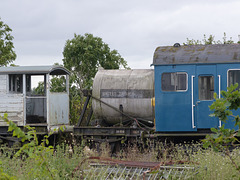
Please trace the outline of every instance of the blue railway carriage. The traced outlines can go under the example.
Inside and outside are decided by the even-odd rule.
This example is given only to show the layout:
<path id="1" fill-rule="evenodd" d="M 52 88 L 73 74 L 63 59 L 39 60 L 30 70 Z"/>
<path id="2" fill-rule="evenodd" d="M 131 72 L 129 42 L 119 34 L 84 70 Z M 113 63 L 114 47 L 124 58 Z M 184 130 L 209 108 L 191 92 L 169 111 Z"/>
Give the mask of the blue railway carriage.
<path id="1" fill-rule="evenodd" d="M 209 116 L 211 112 L 208 107 L 214 102 L 214 91 L 220 96 L 221 89 L 227 91 L 227 87 L 236 83 L 240 84 L 240 44 L 218 44 L 216 45 L 208 45 L 174 46 L 158 47 L 155 51 L 153 59 L 153 63 L 155 71 L 154 77 L 155 79 L 155 121 L 156 131 L 161 132 L 205 132 L 212 127 L 221 127 L 223 123 L 216 118 Z M 225 125 L 226 128 L 234 128 L 234 122 L 230 120 Z"/>

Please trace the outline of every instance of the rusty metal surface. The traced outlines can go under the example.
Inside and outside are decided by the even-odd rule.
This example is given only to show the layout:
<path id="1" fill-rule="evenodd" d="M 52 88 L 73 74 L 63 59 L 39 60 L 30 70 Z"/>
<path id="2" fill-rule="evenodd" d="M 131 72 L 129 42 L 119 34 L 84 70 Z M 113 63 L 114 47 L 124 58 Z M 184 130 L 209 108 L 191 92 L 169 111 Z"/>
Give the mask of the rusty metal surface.
<path id="1" fill-rule="evenodd" d="M 165 46 L 156 48 L 153 59 L 153 65 L 158 65 L 177 64 L 206 63 L 231 63 L 240 62 L 240 44 L 216 44 L 214 45 L 199 45 L 183 46 L 177 47 L 169 46 Z"/>
<path id="2" fill-rule="evenodd" d="M 79 177 L 82 179 L 140 179 L 180 179 L 187 179 L 191 178 L 198 173 L 198 169 L 193 166 L 183 164 L 186 163 L 197 164 L 197 163 L 186 161 L 178 161 L 156 162 L 147 162 L 127 161 L 117 160 L 109 158 L 97 157 L 90 157 L 85 159 L 80 163 L 78 167 L 76 167 L 72 174 L 73 177 Z M 88 163 L 88 166 L 81 170 L 81 165 Z M 98 160 L 97 161 L 92 160 Z"/>

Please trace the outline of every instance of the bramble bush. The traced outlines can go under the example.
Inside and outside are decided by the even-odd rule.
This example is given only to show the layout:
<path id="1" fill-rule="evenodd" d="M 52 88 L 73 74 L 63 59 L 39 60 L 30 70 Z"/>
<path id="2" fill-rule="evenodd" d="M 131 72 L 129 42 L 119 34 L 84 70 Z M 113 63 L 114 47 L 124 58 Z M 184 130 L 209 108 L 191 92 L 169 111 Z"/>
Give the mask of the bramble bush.
<path id="1" fill-rule="evenodd" d="M 239 141 L 238 137 L 240 136 L 239 125 L 240 127 L 240 119 L 239 115 L 234 115 L 237 111 L 240 107 L 240 92 L 238 88 L 238 84 L 236 83 L 235 85 L 231 85 L 231 86 L 227 88 L 227 91 L 221 91 L 222 98 L 218 98 L 217 94 L 215 92 L 214 97 L 215 101 L 213 103 L 210 107 L 210 110 L 214 111 L 210 116 L 214 117 L 218 117 L 223 123 L 227 123 L 227 121 L 230 121 L 230 117 L 232 118 L 235 123 L 235 127 L 238 128 L 237 130 L 233 129 L 229 129 L 225 128 L 225 124 L 224 124 L 219 128 L 211 128 L 211 131 L 214 133 L 210 135 L 207 135 L 205 139 L 203 141 L 203 147 L 205 148 L 212 147 L 214 151 L 219 152 L 223 152 L 230 160 L 232 164 L 240 174 L 240 164 L 233 157 L 231 152 L 231 148 L 234 147 L 239 146 Z"/>

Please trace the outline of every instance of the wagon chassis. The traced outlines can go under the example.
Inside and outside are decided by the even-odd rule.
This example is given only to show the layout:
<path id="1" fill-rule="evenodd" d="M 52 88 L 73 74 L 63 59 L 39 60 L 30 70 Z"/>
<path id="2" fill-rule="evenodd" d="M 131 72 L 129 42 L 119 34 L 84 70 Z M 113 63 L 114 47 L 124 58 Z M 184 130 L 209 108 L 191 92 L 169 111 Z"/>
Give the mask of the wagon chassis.
<path id="1" fill-rule="evenodd" d="M 8 126 L 1 126 L 0 129 L 0 144 L 4 144 L 7 143 L 11 148 L 14 144 L 18 144 L 16 143 L 20 142 L 20 139 L 16 137 L 14 137 L 12 135 L 13 133 L 8 131 Z M 47 124 L 31 124 L 30 126 L 35 128 L 36 132 L 36 135 L 40 136 L 38 137 L 48 134 Z M 23 126 L 17 126 L 23 130 L 25 132 L 27 132 L 27 129 Z"/>
<path id="2" fill-rule="evenodd" d="M 166 140 L 167 139 L 171 141 L 181 142 L 188 141 L 203 139 L 206 135 L 211 133 L 210 129 L 206 130 L 198 130 L 198 132 L 179 132 L 175 133 L 171 132 L 156 132 L 154 127 L 141 127 L 138 123 L 137 118 L 132 117 L 119 109 L 118 109 L 96 97 L 92 96 L 92 90 L 83 90 L 83 94 L 86 98 L 79 120 L 76 126 L 74 126 L 73 134 L 78 138 L 76 139 L 87 140 L 93 142 L 104 142 L 113 143 L 121 141 L 121 142 L 125 142 L 129 140 L 145 141 L 146 139 L 159 140 Z M 86 114 L 88 105 L 91 98 L 95 99 L 95 100 L 99 101 L 109 107 L 118 112 L 129 119 L 129 121 L 133 121 L 136 125 L 135 127 L 123 127 L 122 122 L 117 126 L 113 126 L 105 127 L 99 125 L 95 126 L 88 126 L 90 122 L 92 115 L 92 107 L 88 115 Z M 84 123 L 84 117 L 87 116 L 87 122 Z"/>

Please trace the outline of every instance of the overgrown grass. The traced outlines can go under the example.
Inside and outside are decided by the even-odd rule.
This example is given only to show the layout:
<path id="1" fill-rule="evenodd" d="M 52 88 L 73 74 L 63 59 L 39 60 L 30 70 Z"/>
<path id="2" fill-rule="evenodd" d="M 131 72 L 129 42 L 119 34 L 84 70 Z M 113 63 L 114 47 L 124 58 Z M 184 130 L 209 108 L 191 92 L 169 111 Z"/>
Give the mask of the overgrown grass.
<path id="1" fill-rule="evenodd" d="M 229 158 L 224 153 L 220 152 L 216 152 L 211 149 L 207 149 L 209 150 L 200 150 L 195 154 L 193 155 L 193 159 L 198 162 L 199 162 L 200 169 L 199 174 L 197 177 L 206 179 L 239 179 L 240 175 L 239 173 L 231 162 Z M 235 159 L 238 164 L 240 164 L 240 152 L 238 148 L 232 151 L 233 158 Z"/>
<path id="2" fill-rule="evenodd" d="M 185 145 L 186 144 L 172 145 L 164 145 L 164 143 L 159 143 L 153 147 L 142 149 L 134 145 L 125 146 L 126 148 L 115 154 L 114 158 L 117 159 L 139 161 L 152 161 L 156 162 L 171 161 L 169 160 L 176 161 L 183 160 L 187 162 L 191 165 L 197 167 L 199 173 L 192 179 L 239 179 L 239 173 L 233 165 L 228 157 L 223 154 L 225 153 L 215 152 L 211 149 L 203 149 L 201 145 L 197 144 Z M 54 175 L 54 179 L 79 179 L 80 170 L 72 177 L 72 173 L 74 170 L 84 158 L 91 156 L 109 157 L 111 155 L 110 150 L 110 146 L 104 143 L 99 146 L 100 151 L 90 150 L 82 145 L 71 147 L 67 145 L 61 145 L 57 146 L 53 154 L 45 154 L 45 163 L 48 163 L 48 167 L 51 168 L 51 171 Z M 11 155 L 15 153 L 10 149 L 6 150 L 6 147 L 2 147 L 0 158 L 1 163 L 0 170 L 2 167 L 3 172 L 18 179 L 49 179 L 50 175 L 40 173 L 43 172 L 39 169 L 39 165 L 36 159 L 16 157 Z M 237 148 L 231 152 L 236 162 L 240 164 L 240 150 Z M 86 162 L 81 168 L 85 169 L 88 168 Z"/>
<path id="3" fill-rule="evenodd" d="M 71 175 L 74 169 L 83 158 L 84 157 L 83 148 L 80 146 L 76 146 L 74 152 L 72 150 L 69 146 L 63 145 L 65 146 L 61 145 L 57 146 L 55 151 L 53 155 L 49 154 L 44 154 L 45 162 L 43 163 L 47 163 L 53 175 L 54 175 L 52 179 L 73 179 Z M 49 179 L 50 175 L 46 174 L 47 170 L 45 173 L 40 173 L 42 172 L 40 168 L 39 167 L 39 161 L 35 159 L 29 158 L 24 159 L 20 157 L 10 156 L 8 155 L 12 153 L 10 148 L 7 152 L 6 148 L 3 149 L 5 150 L 1 153 L 0 158 L 1 163 L 2 161 L 1 167 L 5 173 L 9 174 L 8 175 L 16 177 L 16 179 L 24 179 L 22 180 L 30 179 L 28 180 L 37 179 Z"/>

